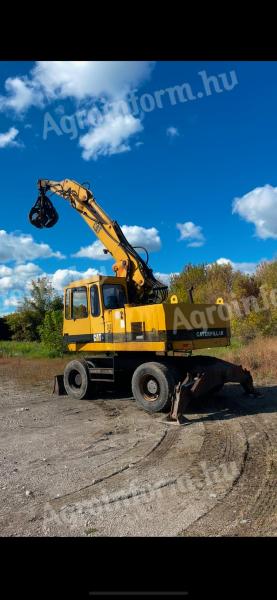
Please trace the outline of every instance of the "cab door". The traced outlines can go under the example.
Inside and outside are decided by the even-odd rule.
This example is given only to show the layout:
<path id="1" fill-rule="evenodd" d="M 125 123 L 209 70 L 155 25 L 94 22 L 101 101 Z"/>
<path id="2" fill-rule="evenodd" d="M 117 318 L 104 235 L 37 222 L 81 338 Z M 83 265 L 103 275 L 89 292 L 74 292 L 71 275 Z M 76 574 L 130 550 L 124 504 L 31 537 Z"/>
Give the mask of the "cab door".
<path id="1" fill-rule="evenodd" d="M 88 306 L 88 290 L 86 286 L 80 286 L 66 289 L 65 315 L 64 326 L 64 334 L 68 343 L 88 343 L 90 336 L 90 330 L 91 326 L 90 322 Z"/>
<path id="2" fill-rule="evenodd" d="M 126 327 L 125 310 L 124 305 L 127 304 L 127 299 L 125 287 L 123 285 L 115 283 L 108 283 L 102 285 L 103 306 L 104 312 L 105 341 L 109 343 L 120 343 L 126 341 Z"/>
<path id="3" fill-rule="evenodd" d="M 91 329 L 91 341 L 96 343 L 105 341 L 104 322 L 103 309 L 102 311 L 99 289 L 99 284 L 92 284 L 90 287 L 90 297 Z"/>

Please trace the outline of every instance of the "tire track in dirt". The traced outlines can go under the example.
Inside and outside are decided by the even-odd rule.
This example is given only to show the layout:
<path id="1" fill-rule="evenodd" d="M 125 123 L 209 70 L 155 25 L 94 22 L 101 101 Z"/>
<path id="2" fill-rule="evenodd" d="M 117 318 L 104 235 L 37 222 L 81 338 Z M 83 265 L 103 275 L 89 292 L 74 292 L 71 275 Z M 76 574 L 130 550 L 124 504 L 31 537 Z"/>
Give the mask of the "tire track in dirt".
<path id="1" fill-rule="evenodd" d="M 188 536 L 209 535 L 255 535 L 255 529 L 261 533 L 261 528 L 276 509 L 276 462 L 270 457 L 274 446 L 275 432 L 269 430 L 268 426 L 261 415 L 255 415 L 255 408 L 251 412 L 251 417 L 245 406 L 241 406 L 241 403 L 234 400 L 236 410 L 233 414 L 239 418 L 241 427 L 243 431 L 247 445 L 240 475 L 219 504 L 206 515 L 202 516 L 181 534 Z M 272 434 L 274 439 L 271 439 Z"/>
<path id="2" fill-rule="evenodd" d="M 163 470 L 171 469 L 172 475 L 167 482 L 161 483 L 156 481 L 157 489 L 163 488 L 163 503 L 167 508 L 167 515 L 184 512 L 184 502 L 186 515 L 191 510 L 195 520 L 199 515 L 195 516 L 195 497 L 190 499 L 182 494 L 175 494 L 173 498 L 168 489 L 181 477 L 186 474 L 201 482 L 204 490 L 200 499 L 199 508 L 201 515 L 210 509 L 211 500 L 206 501 L 207 491 L 205 487 L 205 480 L 206 476 L 200 463 L 205 461 L 207 471 L 211 466 L 214 470 L 222 464 L 230 463 L 235 457 L 238 461 L 238 453 L 235 448 L 233 431 L 231 425 L 221 424 L 210 422 L 205 423 L 204 432 L 204 438 L 198 452 L 190 453 L 182 445 L 182 437 L 184 442 L 189 429 L 196 427 L 191 417 L 191 425 L 181 428 L 167 429 L 163 439 L 150 452 L 147 457 L 143 457 L 138 464 L 133 465 L 133 475 L 139 478 L 141 488 L 138 494 L 142 499 L 149 494 L 149 490 L 143 491 L 143 484 L 150 480 L 154 489 L 157 476 L 155 469 L 157 463 L 159 468 L 159 479 Z M 103 505 L 111 504 L 130 497 L 130 493 L 123 490 L 119 497 L 112 494 L 113 490 L 122 489 L 122 484 L 128 485 L 127 472 L 120 471 L 113 474 L 112 486 L 109 486 L 111 497 L 103 502 Z M 220 487 L 225 489 L 233 483 L 229 481 L 220 481 Z M 164 521 L 162 517 L 160 527 L 156 533 L 160 536 Z M 155 509 L 155 521 L 163 516 Z M 179 449 L 178 460 L 176 465 L 176 444 Z M 106 514 L 105 519 L 106 524 L 110 517 Z M 175 527 L 175 535 L 180 529 Z M 197 494 L 199 500 L 199 490 Z M 117 533 L 112 531 L 112 535 Z"/>
<path id="3" fill-rule="evenodd" d="M 130 463 L 130 461 L 126 464 L 116 469 L 110 473 L 94 480 L 89 484 L 77 490 L 64 495 L 58 498 L 54 498 L 50 500 L 50 503 L 53 508 L 59 508 L 65 504 L 65 500 L 68 503 L 76 502 L 85 500 L 90 497 L 93 492 L 94 487 L 98 484 L 110 479 L 123 472 L 133 467 L 142 460 L 148 456 L 152 453 L 158 448 L 162 446 L 168 432 L 164 431 L 161 434 L 161 436 L 151 449 L 147 455 L 143 459 L 139 458 L 137 462 Z M 170 443 L 170 446 L 173 442 L 173 439 Z M 131 449 L 127 449 L 128 453 Z M 166 442 L 166 448 L 168 445 Z M 161 449 L 160 452 L 164 452 Z"/>

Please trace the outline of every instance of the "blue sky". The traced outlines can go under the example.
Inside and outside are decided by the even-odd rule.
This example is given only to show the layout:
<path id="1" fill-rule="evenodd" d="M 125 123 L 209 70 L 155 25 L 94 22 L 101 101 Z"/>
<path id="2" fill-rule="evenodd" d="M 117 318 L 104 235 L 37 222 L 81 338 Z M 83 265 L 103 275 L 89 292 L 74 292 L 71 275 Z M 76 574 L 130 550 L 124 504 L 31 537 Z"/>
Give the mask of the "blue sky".
<path id="1" fill-rule="evenodd" d="M 37 230 L 29 224 L 28 213 L 37 196 L 36 183 L 38 178 L 60 179 L 71 178 L 80 182 L 89 181 L 94 194 L 109 215 L 125 226 L 125 233 L 133 244 L 144 243 L 150 249 L 150 266 L 166 280 L 169 274 L 179 272 L 186 263 L 213 262 L 222 259 L 229 260 L 244 271 L 252 272 L 259 260 L 275 258 L 277 231 L 277 112 L 277 62 L 136 62 L 130 63 L 63 61 L 38 62 L 0 62 L 0 151 L 1 173 L 0 270 L 0 314 L 11 312 L 28 288 L 31 279 L 46 273 L 50 275 L 57 290 L 78 275 L 100 272 L 111 273 L 112 261 L 104 260 L 93 233 L 64 200 L 55 197 L 54 202 L 60 216 L 58 224 L 50 230 Z"/>

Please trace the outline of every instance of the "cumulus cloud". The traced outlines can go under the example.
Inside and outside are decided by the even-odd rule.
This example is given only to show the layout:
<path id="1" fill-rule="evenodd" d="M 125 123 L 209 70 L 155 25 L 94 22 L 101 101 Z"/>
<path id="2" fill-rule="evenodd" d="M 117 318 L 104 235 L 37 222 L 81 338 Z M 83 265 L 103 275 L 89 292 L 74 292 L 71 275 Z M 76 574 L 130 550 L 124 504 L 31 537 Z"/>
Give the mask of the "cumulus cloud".
<path id="1" fill-rule="evenodd" d="M 79 271 L 74 268 L 69 268 L 67 269 L 59 269 L 51 275 L 47 274 L 47 276 L 51 279 L 54 289 L 58 292 L 62 292 L 64 287 L 73 281 L 90 278 L 100 273 L 95 268 L 90 268 L 85 271 Z M 103 268 L 101 271 L 103 275 Z"/>
<path id="2" fill-rule="evenodd" d="M 39 85 L 47 97 L 51 99 L 56 99 L 70 97 L 81 100 L 87 97 L 91 97 L 98 98 L 102 96 L 114 99 L 125 97 L 132 87 L 138 85 L 144 80 L 149 78 L 154 65 L 152 61 L 38 61 L 31 73 L 31 78 L 35 85 Z"/>
<path id="3" fill-rule="evenodd" d="M 167 128 L 166 133 L 167 136 L 173 138 L 173 137 L 177 137 L 179 136 L 179 132 L 178 128 L 171 126 Z"/>
<path id="4" fill-rule="evenodd" d="M 125 236 L 131 245 L 136 246 L 141 246 L 146 248 L 150 252 L 158 251 L 161 247 L 161 242 L 158 230 L 155 227 L 147 228 L 135 225 L 131 226 L 123 225 L 122 230 Z"/>
<path id="5" fill-rule="evenodd" d="M 3 304 L 4 307 L 7 308 L 14 308 L 14 309 L 18 308 L 18 307 L 20 303 L 20 298 L 19 298 L 15 296 L 11 296 L 10 298 L 5 298 Z"/>
<path id="6" fill-rule="evenodd" d="M 235 198 L 233 204 L 233 213 L 238 213 L 245 221 L 255 224 L 255 232 L 256 236 L 262 239 L 277 238 L 277 187 L 273 187 L 270 185 L 265 185 L 254 189 L 240 198 Z"/>
<path id="7" fill-rule="evenodd" d="M 8 267 L 4 265 L 0 265 L 0 314 L 6 314 L 18 307 L 24 295 L 28 295 L 32 280 L 36 280 L 45 276 L 49 278 L 54 288 L 58 294 L 62 294 L 63 288 L 73 281 L 90 278 L 100 273 L 93 268 L 82 271 L 72 267 L 63 269 L 59 269 L 52 273 L 46 273 L 37 265 L 33 263 L 20 264 L 13 267 Z M 105 268 L 101 268 L 101 274 L 105 274 Z"/>
<path id="8" fill-rule="evenodd" d="M 82 149 L 82 156 L 85 160 L 96 159 L 100 156 L 111 155 L 128 151 L 130 150 L 130 145 L 126 142 L 133 134 L 140 132 L 143 128 L 141 121 L 130 114 L 119 114 L 113 110 L 104 115 L 101 123 L 95 127 L 93 127 L 84 135 L 80 137 L 79 143 Z"/>
<path id="9" fill-rule="evenodd" d="M 151 61 L 38 61 L 28 74 L 21 77 L 8 78 L 5 83 L 6 94 L 0 96 L 0 111 L 12 110 L 17 116 L 22 116 L 30 107 L 42 108 L 55 101 L 70 98 L 74 100 L 78 106 L 85 106 L 87 110 L 92 106 L 101 111 L 102 117 L 98 122 L 90 124 L 86 120 L 87 131 L 80 137 L 80 145 L 82 149 L 82 155 L 85 160 L 96 159 L 100 156 L 105 156 L 130 151 L 129 138 L 143 129 L 140 117 L 133 116 L 127 101 L 130 92 L 150 77 L 155 63 Z M 125 107 L 122 113 L 122 101 Z"/>
<path id="10" fill-rule="evenodd" d="M 179 241 L 184 240 L 187 242 L 187 247 L 198 247 L 202 246 L 205 242 L 205 238 L 202 232 L 202 227 L 196 225 L 192 222 L 187 222 L 183 223 L 177 223 L 176 226 L 180 233 Z"/>
<path id="11" fill-rule="evenodd" d="M 18 114 L 22 114 L 32 106 L 43 106 L 43 96 L 41 91 L 34 81 L 25 76 L 23 77 L 8 78 L 5 83 L 5 89 L 7 93 L 4 97 L 4 95 L 0 95 L 0 111 L 11 110 Z"/>
<path id="12" fill-rule="evenodd" d="M 223 265 L 229 264 L 236 270 L 237 270 L 241 271 L 246 274 L 253 274 L 255 271 L 258 265 L 258 264 L 263 261 L 255 262 L 236 262 L 229 260 L 231 259 L 224 258 L 220 258 L 216 260 L 216 264 Z"/>
<path id="13" fill-rule="evenodd" d="M 37 265 L 33 263 L 25 263 L 27 264 L 17 265 L 13 267 L 0 266 L 0 295 L 6 292 L 13 291 L 25 291 L 32 280 L 37 278 L 42 272 L 41 268 Z"/>
<path id="14" fill-rule="evenodd" d="M 146 228 L 137 225 L 131 226 L 123 225 L 121 228 L 126 238 L 132 246 L 138 246 L 146 248 L 150 252 L 158 251 L 161 247 L 161 242 L 158 230 L 154 227 Z M 102 243 L 98 240 L 86 247 L 82 247 L 77 253 L 73 254 L 74 257 L 81 258 L 89 258 L 99 260 L 106 260 L 112 258 L 110 254 L 103 254 L 104 247 Z"/>
<path id="15" fill-rule="evenodd" d="M 108 260 L 112 258 L 110 254 L 104 254 L 104 248 L 103 244 L 99 241 L 97 240 L 90 245 L 86 247 L 81 247 L 81 249 L 76 253 L 72 255 L 73 257 L 82 258 L 89 258 L 99 260 Z"/>
<path id="16" fill-rule="evenodd" d="M 17 146 L 17 147 L 21 146 L 20 142 L 19 142 L 15 139 L 17 136 L 19 132 L 19 130 L 14 127 L 11 127 L 8 131 L 4 133 L 0 133 L 0 148 L 4 148 L 8 146 Z"/>
<path id="17" fill-rule="evenodd" d="M 31 235 L 23 234 L 9 233 L 4 230 L 0 230 L 0 261 L 5 262 L 14 261 L 19 262 L 23 262 L 40 258 L 48 258 L 53 257 L 61 259 L 65 257 L 58 251 L 54 252 L 49 245 L 44 243 L 36 243 Z"/>

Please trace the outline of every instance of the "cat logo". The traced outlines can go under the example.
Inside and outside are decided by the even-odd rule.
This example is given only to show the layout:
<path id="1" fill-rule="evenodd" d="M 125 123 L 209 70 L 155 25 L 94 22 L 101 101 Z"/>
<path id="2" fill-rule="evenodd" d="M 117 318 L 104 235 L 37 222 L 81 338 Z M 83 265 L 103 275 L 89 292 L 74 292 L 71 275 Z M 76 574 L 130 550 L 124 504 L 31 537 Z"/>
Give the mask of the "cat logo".
<path id="1" fill-rule="evenodd" d="M 103 341 L 102 336 L 102 334 L 100 333 L 95 333 L 97 334 L 93 334 L 93 341 L 95 342 L 99 342 Z"/>

